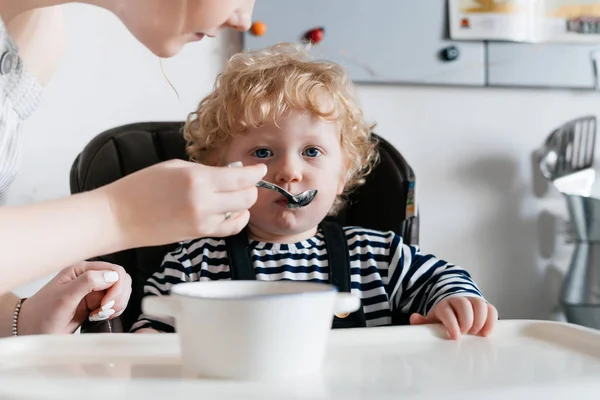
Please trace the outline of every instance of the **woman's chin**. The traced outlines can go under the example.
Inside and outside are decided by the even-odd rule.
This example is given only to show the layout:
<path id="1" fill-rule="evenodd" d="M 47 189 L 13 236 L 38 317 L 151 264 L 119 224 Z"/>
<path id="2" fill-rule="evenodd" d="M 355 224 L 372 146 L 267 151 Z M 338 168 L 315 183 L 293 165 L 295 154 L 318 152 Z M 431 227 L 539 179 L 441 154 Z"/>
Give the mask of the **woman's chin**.
<path id="1" fill-rule="evenodd" d="M 183 38 L 172 38 L 168 40 L 158 41 L 141 41 L 153 54 L 160 58 L 170 58 L 178 55 L 181 51 L 185 44 L 192 42 L 198 41 L 195 35 L 191 35 L 191 36 Z"/>

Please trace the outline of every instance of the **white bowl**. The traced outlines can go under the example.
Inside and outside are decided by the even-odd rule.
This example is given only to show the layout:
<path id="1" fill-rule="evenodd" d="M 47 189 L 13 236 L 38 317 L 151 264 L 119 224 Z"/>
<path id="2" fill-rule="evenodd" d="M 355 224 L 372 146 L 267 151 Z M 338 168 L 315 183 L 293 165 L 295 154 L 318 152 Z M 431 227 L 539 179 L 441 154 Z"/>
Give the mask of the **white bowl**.
<path id="1" fill-rule="evenodd" d="M 180 336 L 183 366 L 189 372 L 203 377 L 237 379 L 258 379 L 284 377 L 318 372 L 321 368 L 334 313 L 339 315 L 356 311 L 361 305 L 360 299 L 349 293 L 338 293 L 334 286 L 320 283 L 289 281 L 268 282 L 264 281 L 234 281 L 224 280 L 186 283 L 174 285 L 169 296 L 147 296 L 142 301 L 142 311 L 149 315 L 174 317 L 176 330 Z"/>

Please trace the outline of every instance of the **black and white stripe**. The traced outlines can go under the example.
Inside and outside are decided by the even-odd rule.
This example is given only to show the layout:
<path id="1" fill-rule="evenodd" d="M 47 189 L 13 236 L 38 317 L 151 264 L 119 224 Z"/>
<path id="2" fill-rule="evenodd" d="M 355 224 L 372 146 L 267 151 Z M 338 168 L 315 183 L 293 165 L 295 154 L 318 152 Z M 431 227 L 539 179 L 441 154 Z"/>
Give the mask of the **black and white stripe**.
<path id="1" fill-rule="evenodd" d="M 368 327 L 392 324 L 392 311 L 399 310 L 404 313 L 418 312 L 425 315 L 438 301 L 452 295 L 483 297 L 467 271 L 428 254 L 422 254 L 417 247 L 404 244 L 401 237 L 392 232 L 381 232 L 355 227 L 344 228 L 349 250 L 352 292 L 361 297 Z M 251 255 L 257 279 L 266 281 L 289 280 L 327 282 L 329 273 L 327 254 L 323 233 L 319 232 L 315 237 L 295 244 L 280 244 L 250 241 Z M 174 251 L 165 256 L 161 269 L 148 280 L 144 289 L 146 295 L 167 295 L 172 286 L 184 282 L 208 280 L 231 279 L 228 259 L 224 239 L 198 239 L 183 243 Z M 155 319 L 142 314 L 132 328 L 132 332 L 147 326 L 162 331 L 173 331 L 172 321 Z"/>

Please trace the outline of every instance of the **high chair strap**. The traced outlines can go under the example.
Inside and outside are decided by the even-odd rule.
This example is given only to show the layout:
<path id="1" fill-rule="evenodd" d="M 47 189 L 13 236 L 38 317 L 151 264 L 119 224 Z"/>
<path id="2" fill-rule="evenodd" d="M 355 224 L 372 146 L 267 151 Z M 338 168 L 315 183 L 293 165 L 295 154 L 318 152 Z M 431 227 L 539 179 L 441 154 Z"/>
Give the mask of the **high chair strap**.
<path id="1" fill-rule="evenodd" d="M 340 292 L 351 292 L 351 280 L 349 254 L 345 233 L 341 225 L 334 221 L 325 220 L 320 225 L 324 233 L 329 263 L 329 280 L 331 284 L 337 287 Z M 366 327 L 366 320 L 362 306 L 357 311 L 342 318 L 335 316 L 332 325 L 332 329 Z"/>
<path id="2" fill-rule="evenodd" d="M 248 236 L 247 235 L 246 229 L 244 229 L 236 235 L 225 238 L 225 239 L 230 266 L 231 276 L 231 280 L 255 280 L 255 275 L 250 253 Z"/>
<path id="3" fill-rule="evenodd" d="M 339 292 L 350 292 L 351 287 L 350 274 L 350 266 L 348 254 L 347 242 L 344 231 L 340 225 L 335 222 L 329 221 L 323 221 L 320 225 L 324 233 L 329 265 L 329 282 L 338 288 Z"/>

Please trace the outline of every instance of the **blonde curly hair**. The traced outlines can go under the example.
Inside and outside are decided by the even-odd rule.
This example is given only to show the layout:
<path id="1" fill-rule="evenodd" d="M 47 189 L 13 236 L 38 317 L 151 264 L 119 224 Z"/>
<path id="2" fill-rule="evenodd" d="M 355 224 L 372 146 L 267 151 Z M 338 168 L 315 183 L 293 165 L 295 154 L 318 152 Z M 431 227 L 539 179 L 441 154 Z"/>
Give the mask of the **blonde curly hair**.
<path id="1" fill-rule="evenodd" d="M 311 59 L 306 47 L 283 43 L 265 49 L 238 53 L 232 57 L 224 70 L 218 77 L 213 91 L 200 102 L 197 110 L 189 114 L 184 129 L 184 136 L 187 142 L 187 151 L 191 160 L 209 165 L 219 165 L 218 156 L 232 136 L 245 133 L 249 128 L 257 128 L 268 122 L 276 122 L 292 110 L 308 111 L 315 116 L 340 124 L 340 141 L 346 160 L 347 173 L 344 192 L 332 207 L 331 213 L 336 213 L 343 204 L 343 197 L 362 184 L 378 160 L 377 143 L 372 134 L 373 126 L 365 122 L 362 111 L 355 100 L 352 83 L 345 69 L 334 62 Z M 331 99 L 332 108 L 324 110 L 322 99 L 324 93 Z"/>

